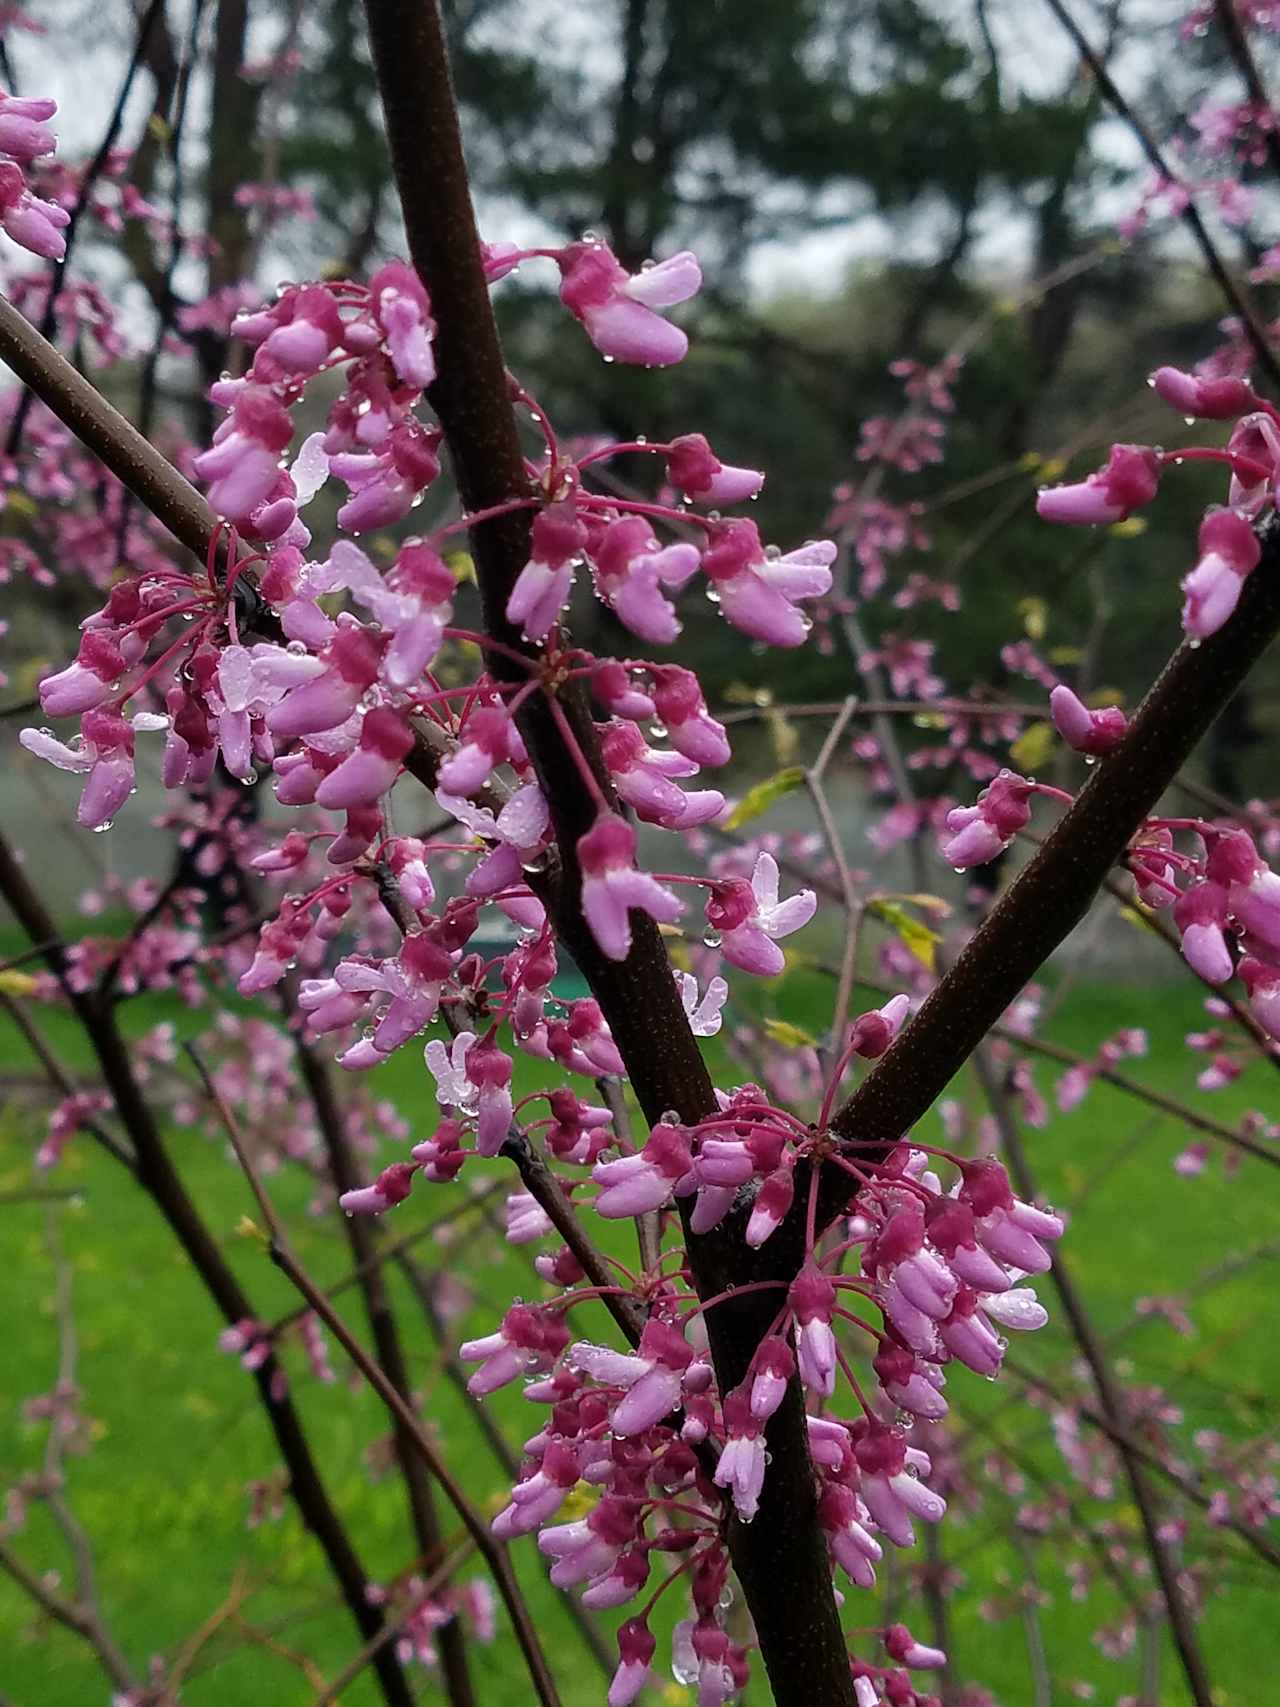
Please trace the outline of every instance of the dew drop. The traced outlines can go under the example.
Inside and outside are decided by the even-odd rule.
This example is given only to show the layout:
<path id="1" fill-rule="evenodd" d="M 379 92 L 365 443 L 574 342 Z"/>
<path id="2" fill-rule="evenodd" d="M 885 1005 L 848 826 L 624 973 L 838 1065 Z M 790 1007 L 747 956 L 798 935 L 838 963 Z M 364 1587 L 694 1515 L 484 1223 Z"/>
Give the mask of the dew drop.
<path id="1" fill-rule="evenodd" d="M 719 933 L 714 931 L 708 931 L 702 938 L 703 944 L 709 948 L 715 949 L 720 947 L 722 939 Z"/>
<path id="2" fill-rule="evenodd" d="M 110 819 L 92 827 L 92 833 L 97 834 L 102 834 L 108 831 L 112 828 L 113 821 Z"/>
<path id="3" fill-rule="evenodd" d="M 616 358 L 611 355 L 603 355 L 604 364 L 611 365 L 615 362 Z"/>

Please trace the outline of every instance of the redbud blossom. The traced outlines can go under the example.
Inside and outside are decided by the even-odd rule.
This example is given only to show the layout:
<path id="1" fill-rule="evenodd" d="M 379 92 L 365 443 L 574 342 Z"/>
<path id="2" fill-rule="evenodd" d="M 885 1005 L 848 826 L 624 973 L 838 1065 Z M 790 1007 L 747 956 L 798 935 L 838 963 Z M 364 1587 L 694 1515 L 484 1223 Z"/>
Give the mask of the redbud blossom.
<path id="1" fill-rule="evenodd" d="M 1161 469 L 1159 453 L 1148 446 L 1113 444 L 1107 464 L 1089 476 L 1084 482 L 1043 488 L 1037 498 L 1037 513 L 1046 521 L 1078 525 L 1105 525 L 1125 519 L 1133 510 L 1143 507 L 1156 497 Z"/>
<path id="2" fill-rule="evenodd" d="M 1104 756 L 1113 751 L 1123 739 L 1127 729 L 1127 719 L 1121 708 L 1113 706 L 1091 711 L 1066 684 L 1058 684 L 1050 694 L 1050 711 L 1054 726 L 1066 742 L 1077 751 L 1094 756 Z"/>
<path id="3" fill-rule="evenodd" d="M 941 847 L 942 857 L 958 871 L 988 862 L 1002 852 L 1030 819 L 1029 798 L 1034 789 L 1033 784 L 1009 771 L 1002 771 L 980 795 L 977 805 L 969 808 L 955 808 L 947 813 L 946 825 L 951 834 Z"/>
<path id="4" fill-rule="evenodd" d="M 802 889 L 785 900 L 779 900 L 779 867 L 771 854 L 762 851 L 757 857 L 751 880 L 733 879 L 713 885 L 706 908 L 707 923 L 721 935 L 720 948 L 725 959 L 740 969 L 763 976 L 775 976 L 785 968 L 785 956 L 774 940 L 788 935 L 808 924 L 818 907 L 815 892 Z"/>
<path id="5" fill-rule="evenodd" d="M 577 855 L 582 871 L 581 899 L 584 916 L 601 951 L 610 959 L 621 961 L 627 958 L 631 944 L 630 909 L 647 912 L 656 922 L 673 923 L 683 911 L 680 901 L 653 877 L 634 868 L 636 837 L 634 829 L 613 813 L 601 812 L 593 825 L 577 842 Z"/>
<path id="6" fill-rule="evenodd" d="M 826 596 L 832 585 L 830 566 L 838 552 L 831 541 L 813 541 L 787 554 L 769 554 L 763 546 L 754 523 L 744 520 L 725 522 L 718 527 L 701 563 L 724 615 L 731 624 L 756 639 L 785 648 L 802 644 L 812 624 L 797 607 L 798 602 Z"/>
<path id="7" fill-rule="evenodd" d="M 372 1185 L 347 1191 L 339 1196 L 339 1207 L 347 1214 L 380 1214 L 404 1200 L 410 1193 L 416 1166 L 410 1163 L 395 1163 L 383 1170 Z"/>
<path id="8" fill-rule="evenodd" d="M 691 501 L 720 506 L 732 505 L 757 496 L 764 484 L 765 476 L 762 471 L 725 466 L 714 455 L 707 440 L 702 434 L 692 433 L 673 440 L 667 450 L 667 471 L 670 484 Z"/>
<path id="9" fill-rule="evenodd" d="M 1213 377 L 1190 373 L 1164 365 L 1152 375 L 1150 382 L 1159 396 L 1185 416 L 1211 420 L 1235 419 L 1257 407 L 1258 399 L 1245 380 L 1232 376 Z"/>
<path id="10" fill-rule="evenodd" d="M 611 1681 L 607 1698 L 608 1707 L 631 1707 L 649 1680 L 651 1663 L 656 1647 L 656 1640 L 641 1618 L 632 1618 L 619 1625 L 617 1636 L 620 1659 Z"/>
<path id="11" fill-rule="evenodd" d="M 1184 630 L 1196 639 L 1207 638 L 1223 626 L 1237 605 L 1245 577 L 1256 567 L 1262 549 L 1251 524 L 1234 510 L 1226 508 L 1210 509 L 1200 526 L 1198 539 L 1200 555 L 1196 564 L 1181 583 L 1186 596 L 1182 616 Z"/>
<path id="12" fill-rule="evenodd" d="M 688 250 L 630 276 L 605 244 L 586 240 L 568 246 L 556 255 L 562 277 L 560 296 L 565 306 L 582 322 L 592 343 L 606 358 L 653 367 L 674 364 L 684 358 L 688 345 L 686 335 L 653 311 L 672 307 L 693 297 L 702 285 L 702 274 L 696 259 Z"/>
<path id="13" fill-rule="evenodd" d="M 517 578 L 504 611 L 509 622 L 519 624 L 525 640 L 542 642 L 568 602 L 573 580 L 573 564 L 580 557 L 587 540 L 587 529 L 569 502 L 549 506 L 534 517 L 531 533 L 531 557 Z"/>

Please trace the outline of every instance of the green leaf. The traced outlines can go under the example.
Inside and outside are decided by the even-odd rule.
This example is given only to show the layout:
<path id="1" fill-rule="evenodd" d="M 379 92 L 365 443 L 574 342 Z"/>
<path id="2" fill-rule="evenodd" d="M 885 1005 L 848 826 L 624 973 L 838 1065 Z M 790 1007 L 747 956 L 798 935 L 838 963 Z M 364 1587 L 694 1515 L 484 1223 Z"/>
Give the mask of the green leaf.
<path id="1" fill-rule="evenodd" d="M 775 1018 L 765 1020 L 764 1027 L 766 1034 L 772 1041 L 788 1048 L 817 1047 L 816 1039 L 800 1027 L 787 1021 Z"/>
<path id="2" fill-rule="evenodd" d="M 1055 748 L 1057 740 L 1056 732 L 1051 724 L 1046 722 L 1038 722 L 1030 725 L 1010 748 L 1010 757 L 1019 770 L 1028 775 L 1032 775 L 1048 761 Z"/>
<path id="3" fill-rule="evenodd" d="M 725 821 L 725 829 L 735 830 L 757 818 L 770 808 L 777 800 L 801 786 L 805 778 L 805 769 L 800 766 L 789 766 L 751 788 L 738 803 Z"/>
<path id="4" fill-rule="evenodd" d="M 911 954 L 930 971 L 935 970 L 936 946 L 942 940 L 940 934 L 915 917 L 900 903 L 875 897 L 868 904 L 868 911 L 887 925 L 895 932 Z"/>

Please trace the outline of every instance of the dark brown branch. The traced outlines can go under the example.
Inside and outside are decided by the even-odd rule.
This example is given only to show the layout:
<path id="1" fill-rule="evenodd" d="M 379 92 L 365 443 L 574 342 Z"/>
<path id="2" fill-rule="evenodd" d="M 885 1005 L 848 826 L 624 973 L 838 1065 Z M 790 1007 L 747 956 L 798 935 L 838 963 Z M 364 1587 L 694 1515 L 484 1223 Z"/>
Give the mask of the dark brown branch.
<path id="1" fill-rule="evenodd" d="M 528 482 L 482 264 L 439 13 L 434 0 L 369 0 L 365 10 L 412 260 L 429 292 L 437 325 L 438 378 L 428 394 L 444 430 L 460 494 L 469 511 L 501 503 L 528 491 Z M 669 1109 L 693 1123 L 715 1108 L 711 1080 L 680 1003 L 665 948 L 652 921 L 635 913 L 631 953 L 622 964 L 604 958 L 581 917 L 576 847 L 596 811 L 546 701 L 535 694 L 521 716 L 521 732 L 552 813 L 561 866 L 554 894 L 543 894 L 559 935 L 602 1005 L 642 1111 L 651 1123 Z M 755 1523 L 730 1522 L 730 1549 L 753 1619 L 775 1700 L 784 1707 L 853 1704 L 852 1682 L 820 1525 L 801 1392 L 795 1382 L 768 1427 L 772 1463 Z M 472 545 L 488 631 L 495 639 L 530 652 L 504 615 L 511 589 L 528 556 L 528 514 L 519 512 L 473 528 Z M 776 1235 L 763 1262 L 748 1258 L 736 1221 L 687 1244 L 697 1289 L 703 1298 L 753 1278 L 772 1278 L 779 1261 L 797 1267 L 804 1238 Z M 708 1327 L 721 1391 L 740 1382 L 776 1307 L 776 1295 L 758 1292 L 713 1311 Z M 588 712 L 580 699 L 565 695 L 561 707 L 606 796 L 609 790 Z M 516 670 L 499 655 L 494 668 Z"/>

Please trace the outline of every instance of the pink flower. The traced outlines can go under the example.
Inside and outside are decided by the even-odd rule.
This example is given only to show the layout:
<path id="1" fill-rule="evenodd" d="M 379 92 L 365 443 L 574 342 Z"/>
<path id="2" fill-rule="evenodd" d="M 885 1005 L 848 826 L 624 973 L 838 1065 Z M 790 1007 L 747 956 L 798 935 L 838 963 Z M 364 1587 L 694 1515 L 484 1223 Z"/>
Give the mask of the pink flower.
<path id="1" fill-rule="evenodd" d="M 947 1656 L 943 1650 L 923 1645 L 914 1638 L 906 1625 L 896 1624 L 888 1627 L 884 1633 L 885 1648 L 891 1658 L 912 1669 L 936 1669 L 947 1665 Z"/>
<path id="2" fill-rule="evenodd" d="M 215 401 L 229 401 L 231 412 L 215 432 L 211 448 L 196 457 L 193 466 L 197 475 L 208 483 L 208 502 L 217 512 L 243 528 L 250 525 L 254 513 L 272 495 L 281 474 L 280 457 L 293 437 L 293 423 L 288 411 L 270 388 L 242 380 L 214 387 Z"/>
<path id="3" fill-rule="evenodd" d="M 307 664 L 306 679 L 292 686 L 267 716 L 269 730 L 281 744 L 300 736 L 332 730 L 349 718 L 378 675 L 379 645 L 375 635 L 350 618 L 343 618 L 318 657 L 324 667 L 317 675 L 314 659 L 294 659 L 286 652 L 279 661 L 280 679 L 291 685 L 302 672 L 293 670 L 293 664 Z"/>
<path id="4" fill-rule="evenodd" d="M 700 566 L 697 548 L 684 542 L 661 547 L 646 519 L 632 516 L 610 522 L 591 542 L 590 551 L 596 587 L 602 599 L 629 630 L 655 646 L 673 643 L 681 629 L 674 607 L 661 591 L 661 587 L 682 588 Z"/>
<path id="5" fill-rule="evenodd" d="M 851 1489 L 837 1482 L 826 1482 L 817 1512 L 834 1559 L 857 1586 L 869 1589 L 875 1586 L 876 1579 L 873 1565 L 882 1558 L 882 1549 L 865 1525 L 870 1521 L 867 1511 Z"/>
<path id="6" fill-rule="evenodd" d="M 1210 984 L 1222 984 L 1232 977 L 1233 963 L 1224 932 L 1228 914 L 1227 892 L 1222 884 L 1208 881 L 1195 883 L 1178 897 L 1173 909 L 1173 918 L 1181 934 L 1181 945 L 1184 956 L 1197 975 Z"/>
<path id="7" fill-rule="evenodd" d="M 797 607 L 800 601 L 822 597 L 831 590 L 832 578 L 830 567 L 838 552 L 832 541 L 812 541 L 790 553 L 770 555 L 764 548 L 754 522 L 737 520 L 720 524 L 701 563 L 727 621 L 754 638 L 786 648 L 802 644 L 812 624 Z"/>
<path id="8" fill-rule="evenodd" d="M 981 794 L 976 805 L 968 808 L 953 808 L 946 816 L 946 827 L 952 833 L 941 847 L 942 857 L 955 869 L 962 870 L 991 861 L 1007 847 L 1018 831 L 1026 826 L 1030 818 L 1029 798 L 1034 789 L 1033 784 L 1007 770 L 1001 772 Z"/>
<path id="9" fill-rule="evenodd" d="M 900 1030 L 910 1009 L 910 997 L 904 993 L 894 997 L 880 1009 L 859 1015 L 851 1030 L 849 1044 L 851 1052 L 865 1059 L 877 1059 L 883 1055 Z"/>
<path id="10" fill-rule="evenodd" d="M 398 377 L 405 385 L 424 391 L 435 380 L 436 368 L 432 344 L 436 325 L 430 315 L 427 293 L 416 273 L 404 262 L 392 261 L 383 265 L 370 279 L 369 292 L 374 314 L 384 334 L 387 350 Z"/>
<path id="11" fill-rule="evenodd" d="M 508 1541 L 539 1528 L 554 1515 L 579 1479 L 578 1455 L 564 1442 L 553 1440 L 547 1444 L 538 1467 L 513 1486 L 511 1503 L 492 1521 L 492 1531 L 500 1540 Z"/>
<path id="12" fill-rule="evenodd" d="M 655 670 L 652 709 L 662 721 L 672 746 L 701 767 L 718 767 L 729 762 L 731 751 L 724 726 L 709 715 L 701 689 L 694 673 L 677 666 L 664 665 Z"/>
<path id="13" fill-rule="evenodd" d="M 620 796 L 642 820 L 671 829 L 688 829 L 718 816 L 724 810 L 725 798 L 718 790 L 704 790 L 686 793 L 671 779 L 693 775 L 699 769 L 695 762 L 676 752 L 664 752 L 647 746 L 635 724 L 618 721 L 607 726 L 602 738 L 602 755 Z"/>
<path id="14" fill-rule="evenodd" d="M 38 685 L 41 707 L 47 715 L 55 717 L 80 714 L 100 704 L 110 695 L 113 686 L 126 671 L 128 664 L 119 644 L 111 634 L 101 629 L 90 628 L 83 633 L 74 662 L 59 672 L 45 676 Z"/>
<path id="15" fill-rule="evenodd" d="M 612 1385 L 624 1387 L 625 1395 L 611 1411 L 610 1424 L 615 1434 L 625 1438 L 639 1435 L 663 1419 L 679 1402 L 684 1374 L 693 1359 L 693 1351 L 680 1331 L 658 1316 L 651 1316 L 645 1325 L 635 1356 L 617 1355 L 606 1348 L 583 1345 L 575 1346 L 570 1354 L 570 1364 Z"/>
<path id="16" fill-rule="evenodd" d="M 836 1302 L 835 1288 L 827 1276 L 810 1263 L 797 1274 L 788 1291 L 788 1303 L 796 1318 L 797 1361 L 801 1380 L 813 1393 L 829 1398 L 834 1391 L 837 1362 L 835 1339 L 831 1326 L 831 1314 Z"/>
<path id="17" fill-rule="evenodd" d="M 632 1618 L 619 1625 L 617 1636 L 620 1657 L 618 1666 L 613 1675 L 607 1697 L 607 1707 L 631 1707 L 649 1680 L 651 1664 L 656 1646 L 655 1638 L 641 1618 Z"/>
<path id="18" fill-rule="evenodd" d="M 549 1575 L 555 1587 L 566 1588 L 591 1579 L 599 1580 L 609 1575 L 623 1549 L 636 1536 L 635 1502 L 626 1502 L 607 1494 L 584 1519 L 542 1530 L 538 1538 L 538 1548 L 556 1561 Z"/>
<path id="19" fill-rule="evenodd" d="M 795 1359 L 790 1347 L 780 1335 L 773 1335 L 763 1340 L 752 1361 L 749 1406 L 751 1415 L 763 1424 L 781 1404 L 788 1384 L 795 1371 Z"/>
<path id="20" fill-rule="evenodd" d="M 595 1205 L 597 1213 L 606 1218 L 630 1217 L 663 1207 L 670 1202 L 674 1188 L 692 1174 L 693 1160 L 687 1139 L 679 1127 L 660 1123 L 652 1128 L 649 1139 L 640 1153 L 597 1164 L 592 1172 L 592 1180 L 602 1188 Z"/>
<path id="21" fill-rule="evenodd" d="M 573 562 L 581 556 L 589 534 L 570 503 L 550 505 L 535 516 L 531 534 L 531 558 L 518 575 L 506 607 L 507 620 L 520 626 L 525 640 L 542 642 L 568 603 L 573 580 Z"/>
<path id="22" fill-rule="evenodd" d="M 1182 615 L 1184 631 L 1198 639 L 1207 638 L 1221 628 L 1236 608 L 1245 577 L 1257 566 L 1262 549 L 1251 524 L 1233 509 L 1217 508 L 1209 510 L 1200 526 L 1198 540 L 1200 557 L 1181 585 L 1186 596 Z"/>
<path id="23" fill-rule="evenodd" d="M 739 1387 L 726 1396 L 723 1407 L 726 1437 L 714 1475 L 714 1483 L 729 1490 L 738 1516 L 749 1523 L 757 1513 L 766 1465 L 763 1423 L 754 1413 L 743 1390 Z"/>
<path id="24" fill-rule="evenodd" d="M 1037 498 L 1037 513 L 1046 521 L 1076 525 L 1105 525 L 1125 519 L 1132 511 L 1148 504 L 1155 498 L 1159 483 L 1161 464 L 1159 453 L 1148 446 L 1113 444 L 1107 464 L 1080 483 L 1043 488 Z"/>
<path id="25" fill-rule="evenodd" d="M 635 869 L 636 832 L 617 815 L 601 811 L 594 824 L 577 842 L 577 855 L 582 872 L 581 900 L 584 916 L 601 951 L 610 959 L 625 960 L 631 947 L 630 909 L 636 908 L 659 922 L 673 923 L 684 909 L 676 897 L 648 874 Z"/>
<path id="26" fill-rule="evenodd" d="M 11 240 L 44 259 L 59 261 L 64 258 L 66 250 L 64 231 L 70 221 L 70 213 L 56 203 L 36 196 L 28 189 L 21 167 L 12 161 L 0 161 L 0 224 Z"/>
<path id="27" fill-rule="evenodd" d="M 878 1527 L 898 1546 L 911 1546 L 915 1540 L 910 1518 L 916 1516 L 930 1522 L 939 1522 L 947 1509 L 945 1500 L 908 1472 L 909 1467 L 928 1473 L 929 1461 L 925 1454 L 906 1447 L 905 1440 L 899 1431 L 872 1425 L 855 1444 L 854 1451 L 860 1471 L 859 1490 L 868 1510 Z"/>
<path id="28" fill-rule="evenodd" d="M 400 771 L 402 762 L 414 745 L 414 736 L 401 714 L 387 705 L 369 710 L 362 721 L 358 748 L 324 777 L 316 791 L 315 800 L 322 807 L 343 809 L 374 806 L 391 787 Z"/>
<path id="29" fill-rule="evenodd" d="M 477 1397 L 482 1397 L 528 1372 L 550 1369 L 569 1341 L 569 1332 L 561 1313 L 518 1303 L 508 1310 L 497 1333 L 479 1339 L 463 1343 L 458 1354 L 462 1361 L 481 1365 L 468 1381 L 468 1390 Z"/>
<path id="30" fill-rule="evenodd" d="M 416 1163 L 395 1163 L 383 1170 L 372 1185 L 342 1193 L 339 1198 L 339 1207 L 348 1215 L 363 1213 L 378 1215 L 407 1198 L 410 1192 Z"/>
<path id="31" fill-rule="evenodd" d="M 0 91 L 0 151 L 25 165 L 29 165 L 40 156 L 56 152 L 57 138 L 47 123 L 57 112 L 57 102 L 48 98 L 21 98 Z"/>
<path id="32" fill-rule="evenodd" d="M 785 968 L 785 955 L 776 945 L 776 939 L 791 934 L 809 922 L 817 909 L 816 894 L 811 890 L 800 890 L 784 901 L 779 901 L 779 869 L 772 855 L 763 851 L 757 857 L 751 880 L 733 879 L 714 885 L 706 909 L 708 924 L 721 934 L 720 949 L 726 960 L 744 970 L 763 976 L 775 976 Z"/>
<path id="33" fill-rule="evenodd" d="M 592 343 L 606 358 L 653 367 L 671 365 L 683 359 L 688 347 L 686 335 L 653 311 L 672 307 L 694 296 L 702 284 L 702 275 L 696 259 L 688 250 L 629 276 L 608 247 L 596 241 L 569 245 L 555 256 L 562 274 L 560 297 L 565 306 L 582 322 Z"/>
<path id="34" fill-rule="evenodd" d="M 1257 407 L 1258 399 L 1245 380 L 1232 376 L 1212 377 L 1186 372 L 1164 365 L 1151 376 L 1150 383 L 1160 397 L 1184 415 L 1211 420 L 1235 419 Z"/>
<path id="35" fill-rule="evenodd" d="M 1123 739 L 1127 729 L 1127 718 L 1119 707 L 1113 706 L 1091 711 L 1066 684 L 1058 684 L 1050 694 L 1050 710 L 1054 726 L 1066 742 L 1077 751 L 1094 756 L 1104 756 L 1113 751 Z"/>
<path id="36" fill-rule="evenodd" d="M 691 501 L 720 506 L 732 505 L 757 496 L 765 481 L 764 473 L 756 470 L 724 466 L 713 454 L 706 438 L 694 432 L 672 440 L 666 452 L 669 483 Z"/>
<path id="37" fill-rule="evenodd" d="M 151 731 L 168 727 L 168 718 L 155 713 L 139 713 L 131 720 L 111 708 L 101 707 L 86 711 L 81 720 L 81 733 L 74 746 L 63 743 L 46 730 L 24 729 L 18 738 L 23 748 L 59 769 L 88 775 L 77 809 L 77 822 L 89 829 L 105 828 L 134 790 L 134 735 L 136 730 Z"/>

